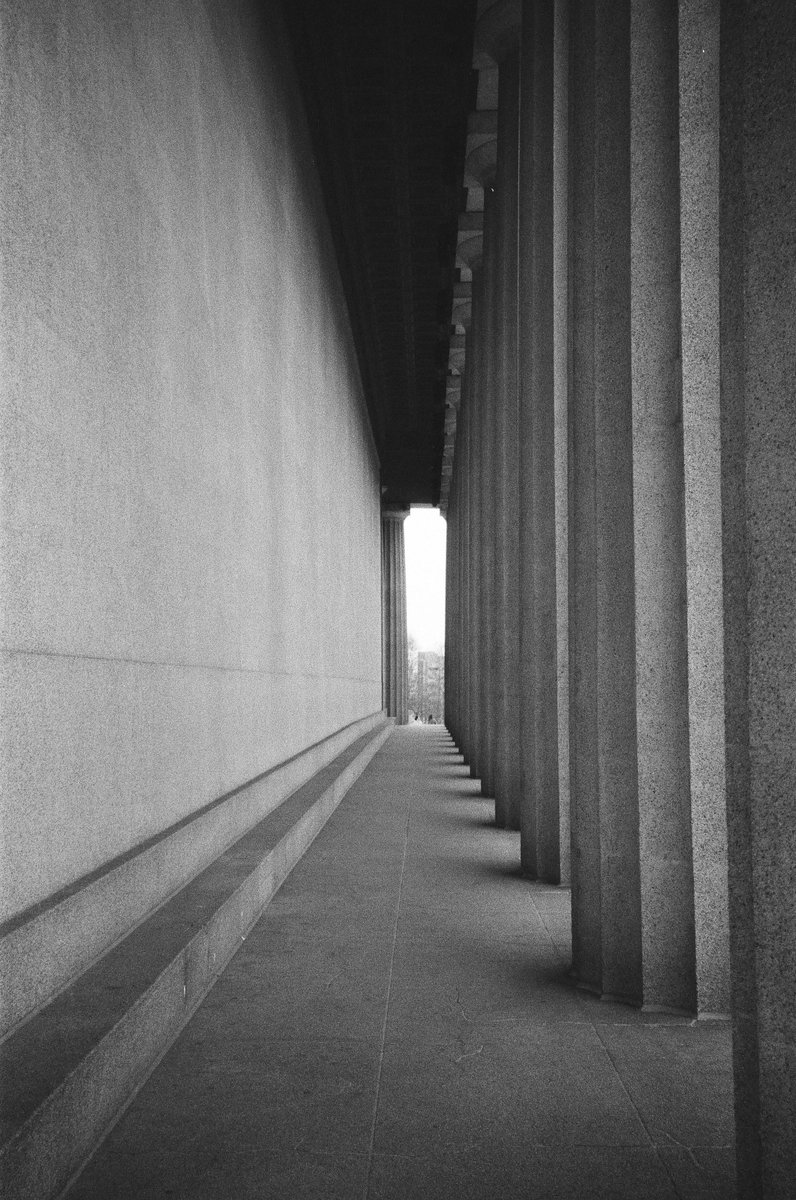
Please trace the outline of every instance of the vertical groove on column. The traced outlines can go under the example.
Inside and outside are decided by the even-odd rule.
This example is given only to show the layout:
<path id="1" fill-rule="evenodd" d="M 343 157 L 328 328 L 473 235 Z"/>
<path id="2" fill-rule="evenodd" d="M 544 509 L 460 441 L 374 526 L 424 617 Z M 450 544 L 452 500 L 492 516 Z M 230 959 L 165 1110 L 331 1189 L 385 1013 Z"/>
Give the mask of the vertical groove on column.
<path id="1" fill-rule="evenodd" d="M 496 211 L 493 192 L 487 186 L 484 193 L 484 229 L 479 332 L 480 348 L 479 360 L 480 492 L 481 523 L 480 550 L 481 588 L 479 634 L 479 770 L 483 794 L 494 798 L 494 741 L 496 716 L 492 665 L 495 635 L 495 417 L 496 366 L 495 343 L 495 299 L 497 275 L 495 260 L 495 225 Z"/>
<path id="2" fill-rule="evenodd" d="M 693 1011 L 696 1007 L 692 850 L 691 839 L 686 609 L 684 483 L 680 340 L 678 89 L 677 0 L 636 0 L 631 6 L 631 332 L 633 408 L 633 479 L 636 639 L 636 685 L 644 1004 Z"/>
<path id="3" fill-rule="evenodd" d="M 496 381 L 495 406 L 496 455 L 493 492 L 495 507 L 495 618 L 496 632 L 492 668 L 495 681 L 495 800 L 497 824 L 512 829 L 520 829 L 520 774 L 519 683 L 516 669 L 519 655 L 519 545 L 518 516 L 519 496 L 517 343 L 518 333 L 517 277 L 518 233 L 519 105 L 520 80 L 519 47 L 501 61 L 499 76 L 496 194 L 495 283 Z"/>
<path id="4" fill-rule="evenodd" d="M 560 824 L 558 778 L 558 679 L 556 583 L 553 237 L 553 0 L 531 0 L 526 5 L 523 26 L 523 63 L 520 272 L 520 287 L 523 339 L 521 424 L 520 429 L 521 477 L 520 527 L 522 572 L 521 652 L 524 686 L 522 702 L 523 789 L 521 843 L 522 869 L 532 877 L 555 883 L 560 880 Z"/>
<path id="5" fill-rule="evenodd" d="M 557 710 L 558 722 L 560 882 L 570 883 L 569 689 L 568 576 L 568 503 L 570 444 L 568 381 L 569 366 L 568 207 L 569 0 L 554 0 L 553 97 L 553 238 L 554 418 L 557 645 Z"/>
<path id="6" fill-rule="evenodd" d="M 570 254 L 573 331 L 572 385 L 573 435 L 570 583 L 570 721 L 572 815 L 573 967 L 584 986 L 640 1003 L 642 999 L 640 880 L 635 711 L 635 639 L 630 330 L 629 0 L 574 0 L 572 8 L 571 138 L 572 218 Z"/>
<path id="7" fill-rule="evenodd" d="M 408 646 L 406 612 L 406 586 L 403 521 L 408 514 L 408 509 L 385 509 L 382 513 L 382 566 L 384 694 L 388 716 L 395 717 L 397 724 L 406 724 L 408 719 Z"/>
<path id="8" fill-rule="evenodd" d="M 469 583 L 470 609 L 469 684 L 468 690 L 469 702 L 470 772 L 474 778 L 480 778 L 483 753 L 482 733 L 483 727 L 481 676 L 482 612 L 482 534 L 481 481 L 483 472 L 481 430 L 481 411 L 483 400 L 481 363 L 483 355 L 483 280 L 480 268 L 478 274 L 474 273 L 471 326 L 473 346 L 469 358 L 470 367 L 468 389 L 468 434 L 470 465 L 470 575 Z"/>
<path id="9" fill-rule="evenodd" d="M 682 340 L 690 749 L 696 943 L 697 997 L 699 1012 L 721 1013 L 729 1011 L 729 951 L 724 742 L 723 640 L 722 629 L 719 332 L 719 62 L 719 0 L 680 0 L 680 159 Z"/>
<path id="10" fill-rule="evenodd" d="M 470 361 L 472 342 L 471 330 L 466 333 L 465 369 L 462 384 L 460 407 L 460 416 L 463 434 L 461 483 L 462 487 L 462 552 L 460 566 L 460 584 L 463 600 L 461 629 L 462 647 L 460 688 L 461 700 L 462 750 L 466 763 L 470 764 L 472 747 L 470 733 L 470 706 L 471 694 L 470 671 L 471 621 L 470 593 L 471 517 L 470 501 L 471 489 L 470 419 L 469 382 L 472 374 Z"/>
<path id="11" fill-rule="evenodd" d="M 467 381 L 470 373 L 469 359 L 470 349 L 470 336 L 468 331 L 466 338 L 465 368 L 462 380 L 457 438 L 457 451 L 460 467 L 461 543 L 458 583 L 461 595 L 459 692 L 460 714 L 460 738 L 458 745 L 464 757 L 465 763 L 469 763 L 470 754 L 468 713 L 469 705 L 468 667 L 469 661 L 469 541 L 470 535 L 469 518 L 469 488 L 470 484 L 469 469 Z"/>
<path id="12" fill-rule="evenodd" d="M 796 715 L 796 544 L 796 416 L 794 403 L 796 296 L 796 140 L 793 114 L 796 107 L 796 8 L 783 0 L 727 0 L 721 7 L 721 207 L 720 216 L 722 468 L 727 787 L 734 1071 L 739 1200 L 785 1200 L 793 1195 L 796 1161 L 793 1100 L 796 1095 L 796 906 L 794 899 L 796 760 L 793 732 Z"/>

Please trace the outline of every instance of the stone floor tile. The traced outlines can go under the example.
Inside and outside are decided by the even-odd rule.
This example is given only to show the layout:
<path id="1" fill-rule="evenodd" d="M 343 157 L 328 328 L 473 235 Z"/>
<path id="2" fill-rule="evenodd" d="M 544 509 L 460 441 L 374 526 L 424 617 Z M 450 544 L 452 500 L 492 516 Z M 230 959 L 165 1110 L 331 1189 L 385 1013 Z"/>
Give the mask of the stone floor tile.
<path id="1" fill-rule="evenodd" d="M 354 1040 L 259 1041 L 255 1046 L 248 1037 L 240 1038 L 225 1014 L 223 1039 L 191 1022 L 69 1193 L 70 1200 L 106 1200 L 129 1196 L 141 1200 L 161 1194 L 187 1197 L 269 1195 L 262 1183 L 273 1160 L 286 1154 L 366 1157 L 370 1142 L 377 1073 L 378 1045 Z M 260 1163 L 260 1189 L 237 1190 L 236 1178 L 252 1181 Z M 157 1192 L 156 1180 L 167 1181 L 177 1190 Z M 306 1171 L 318 1173 L 310 1162 Z"/>
<path id="2" fill-rule="evenodd" d="M 374 1158 L 367 1200 L 484 1200 L 654 1200 L 680 1200 L 667 1172 L 654 1150 L 621 1148 L 569 1148 L 564 1156 L 559 1149 L 529 1146 L 521 1142 L 505 1149 L 503 1154 L 465 1146 L 442 1148 L 434 1159 L 378 1154 Z"/>
<path id="3" fill-rule="evenodd" d="M 513 1025 L 504 1030 L 464 1031 L 444 1042 L 415 1038 L 388 1041 L 384 1049 L 374 1149 L 381 1153 L 400 1153 L 410 1147 L 413 1154 L 432 1157 L 442 1148 L 458 1145 L 492 1150 L 502 1148 L 509 1156 L 513 1144 L 633 1146 L 649 1146 L 649 1138 L 592 1027 L 572 1025 L 544 1025 L 529 1027 Z"/>
<path id="4" fill-rule="evenodd" d="M 285 943 L 271 944 L 266 937 L 263 945 L 233 964 L 207 997 L 194 1018 L 195 1028 L 212 1027 L 220 1018 L 235 1023 L 237 1037 L 251 1040 L 281 1038 L 374 1038 L 381 1034 L 389 982 L 390 948 L 386 941 L 370 939 L 355 945 L 315 942 L 289 947 Z"/>
<path id="5" fill-rule="evenodd" d="M 598 1025 L 597 1029 L 654 1142 L 664 1147 L 720 1147 L 732 1144 L 734 1134 L 732 1088 L 731 1031 L 727 1023 L 708 1024 L 695 1022 L 689 1025 Z"/>
<path id="6" fill-rule="evenodd" d="M 659 1148 L 659 1155 L 666 1166 L 676 1187 L 678 1200 L 735 1200 L 736 1194 L 735 1171 L 735 1147 L 713 1148 Z"/>
<path id="7" fill-rule="evenodd" d="M 568 962 L 548 945 L 532 954 L 525 945 L 502 947 L 503 954 L 490 953 L 482 948 L 479 953 L 453 955 L 424 949 L 408 950 L 397 944 L 387 1023 L 389 1036 L 421 1035 L 428 1031 L 437 1036 L 454 1032 L 462 1021 L 481 1024 L 517 1020 L 529 1024 L 541 1022 L 587 1022 L 579 997 L 568 976 Z"/>
<path id="8" fill-rule="evenodd" d="M 186 1140 L 179 1154 L 144 1155 L 119 1153 L 112 1161 L 99 1157 L 92 1162 L 70 1193 L 70 1200 L 209 1200 L 357 1200 L 364 1194 L 368 1169 L 367 1156 L 338 1156 L 309 1154 L 299 1151 L 273 1153 L 257 1145 L 220 1145 L 215 1141 L 193 1144 Z"/>
<path id="9" fill-rule="evenodd" d="M 392 939 L 396 921 L 397 889 L 395 895 L 380 902 L 369 903 L 367 926 L 361 920 L 361 904 L 358 899 L 346 896 L 309 896 L 301 890 L 284 894 L 278 892 L 256 930 L 262 929 L 265 935 L 298 944 L 331 940 L 335 943 L 357 944 L 374 939 L 379 940 Z"/>

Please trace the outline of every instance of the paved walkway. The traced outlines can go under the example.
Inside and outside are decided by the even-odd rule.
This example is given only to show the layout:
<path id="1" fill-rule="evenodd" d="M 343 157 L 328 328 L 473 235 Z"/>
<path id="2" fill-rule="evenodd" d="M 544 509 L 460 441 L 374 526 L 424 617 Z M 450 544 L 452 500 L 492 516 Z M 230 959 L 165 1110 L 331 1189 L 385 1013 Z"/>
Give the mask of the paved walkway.
<path id="1" fill-rule="evenodd" d="M 727 1026 L 650 1017 L 578 992 L 568 983 L 568 892 L 524 881 L 517 875 L 518 835 L 498 831 L 444 728 L 416 726 L 395 731 L 276 897 L 226 972 L 72 1190 L 69 1200 L 184 1199 L 497 1200 L 729 1200 L 733 1196 L 729 1034 Z"/>

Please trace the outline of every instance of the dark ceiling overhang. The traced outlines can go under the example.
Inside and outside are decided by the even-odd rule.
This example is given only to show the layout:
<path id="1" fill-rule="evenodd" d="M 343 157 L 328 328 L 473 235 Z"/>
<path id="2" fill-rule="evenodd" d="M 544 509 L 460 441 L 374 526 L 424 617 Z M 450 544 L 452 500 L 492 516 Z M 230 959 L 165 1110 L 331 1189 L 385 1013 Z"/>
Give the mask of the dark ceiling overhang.
<path id="1" fill-rule="evenodd" d="M 383 499 L 391 504 L 439 503 L 454 266 L 468 113 L 473 106 L 474 76 L 471 66 L 476 0 L 285 0 L 284 6 L 294 45 L 298 72 L 350 313 L 365 392 L 381 463 Z"/>

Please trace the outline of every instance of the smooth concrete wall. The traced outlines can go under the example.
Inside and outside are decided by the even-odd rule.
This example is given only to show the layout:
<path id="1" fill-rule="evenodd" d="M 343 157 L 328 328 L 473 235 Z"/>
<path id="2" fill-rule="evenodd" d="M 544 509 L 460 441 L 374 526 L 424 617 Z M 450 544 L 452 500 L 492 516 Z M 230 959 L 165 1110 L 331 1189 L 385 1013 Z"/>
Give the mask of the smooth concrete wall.
<path id="1" fill-rule="evenodd" d="M 77 5 L 4 0 L 2 22 L 4 141 L 0 179 L 2 275 L 2 687 L 3 891 L 0 920 L 14 916 L 312 743 L 380 708 L 380 533 L 378 471 L 341 290 L 286 39 L 274 4 L 266 21 L 254 3 L 92 0 Z"/>

